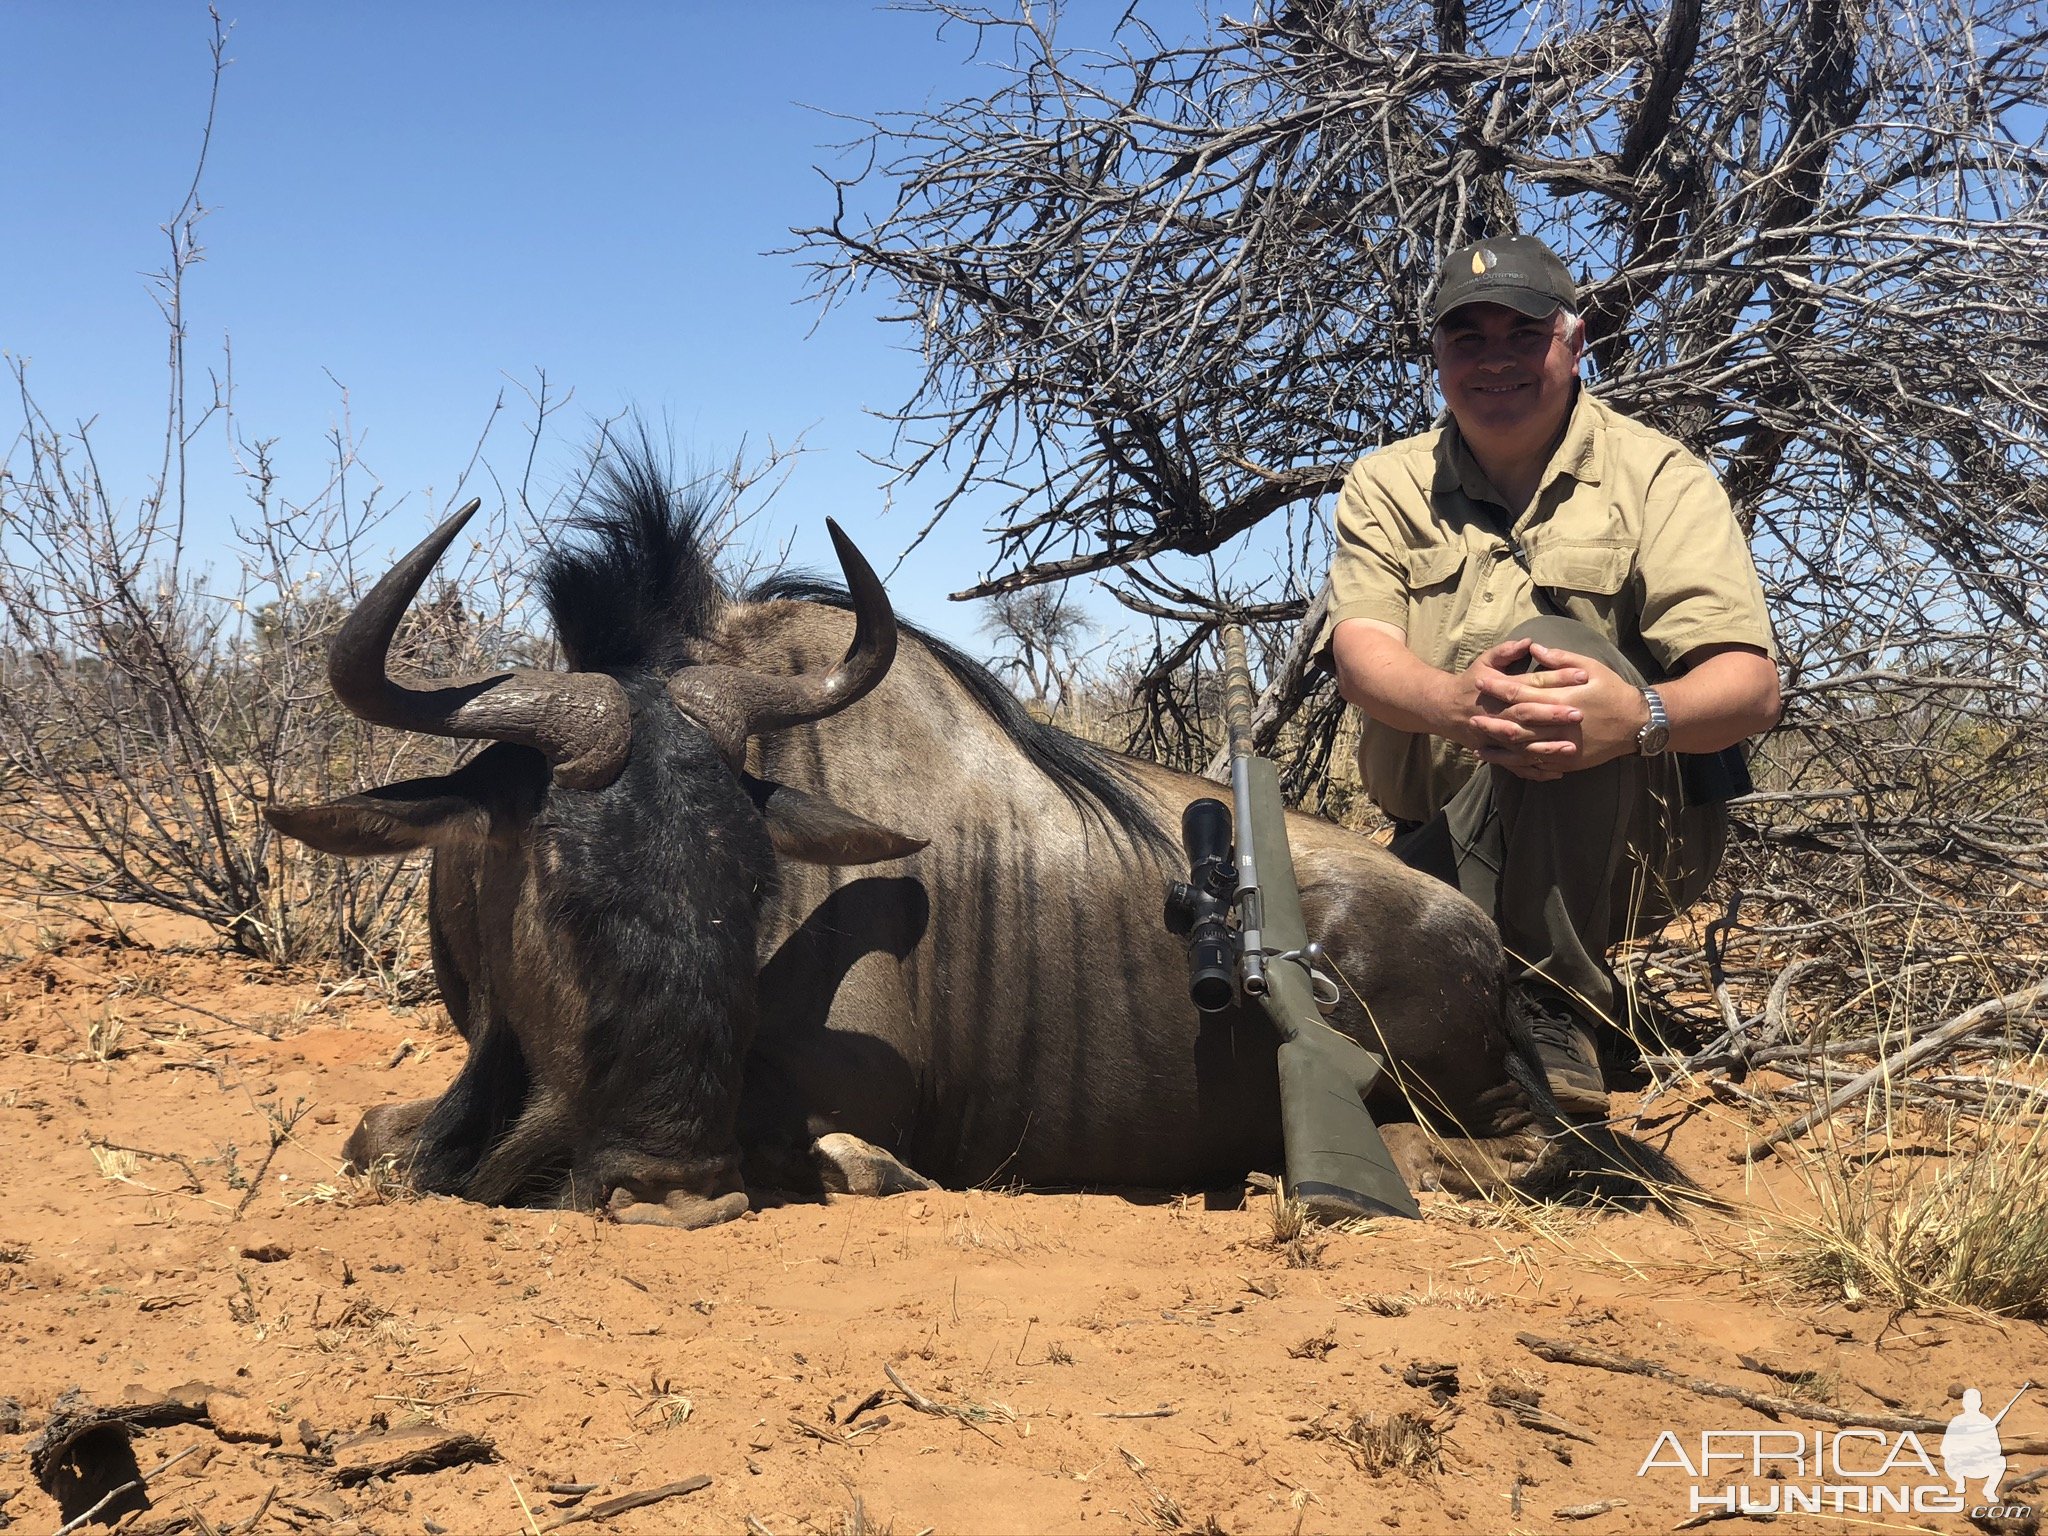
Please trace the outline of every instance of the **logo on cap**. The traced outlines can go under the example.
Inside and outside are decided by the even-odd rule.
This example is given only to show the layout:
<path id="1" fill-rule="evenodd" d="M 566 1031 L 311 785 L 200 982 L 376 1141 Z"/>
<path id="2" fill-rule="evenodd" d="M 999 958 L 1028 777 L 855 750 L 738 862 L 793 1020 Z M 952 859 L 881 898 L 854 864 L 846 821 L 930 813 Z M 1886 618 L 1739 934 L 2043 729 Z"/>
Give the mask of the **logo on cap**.
<path id="1" fill-rule="evenodd" d="M 1491 248 L 1481 247 L 1474 250 L 1471 260 L 1471 269 L 1474 276 L 1483 275 L 1497 264 L 1498 256 Z"/>

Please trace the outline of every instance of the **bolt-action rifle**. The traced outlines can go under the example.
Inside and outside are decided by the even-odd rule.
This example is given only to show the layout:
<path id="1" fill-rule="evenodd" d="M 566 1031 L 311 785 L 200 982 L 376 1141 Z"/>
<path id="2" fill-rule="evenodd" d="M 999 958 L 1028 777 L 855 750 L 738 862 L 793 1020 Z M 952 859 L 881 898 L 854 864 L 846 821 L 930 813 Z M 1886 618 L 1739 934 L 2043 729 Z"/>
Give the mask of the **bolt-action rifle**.
<path id="1" fill-rule="evenodd" d="M 1323 1022 L 1318 1002 L 1335 1003 L 1334 986 L 1314 968 L 1322 950 L 1307 937 L 1287 834 L 1277 770 L 1252 749 L 1253 698 L 1242 632 L 1234 623 L 1222 626 L 1233 807 L 1211 798 L 1196 799 L 1184 812 L 1182 834 L 1190 878 L 1169 888 L 1166 925 L 1188 941 L 1191 1000 L 1204 1012 L 1221 1012 L 1242 999 L 1264 1015 L 1278 1035 L 1278 1063 L 1287 1188 L 1317 1219 L 1331 1221 L 1374 1215 L 1419 1216 L 1419 1210 L 1363 1101 L 1385 1066 L 1377 1055 Z"/>

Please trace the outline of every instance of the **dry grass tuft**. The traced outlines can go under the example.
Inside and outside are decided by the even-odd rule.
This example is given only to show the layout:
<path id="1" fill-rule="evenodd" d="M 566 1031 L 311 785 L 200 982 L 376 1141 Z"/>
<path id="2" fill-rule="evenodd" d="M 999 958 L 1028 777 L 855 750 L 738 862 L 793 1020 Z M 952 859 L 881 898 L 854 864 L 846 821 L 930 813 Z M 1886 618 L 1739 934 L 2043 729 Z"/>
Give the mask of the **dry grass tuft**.
<path id="1" fill-rule="evenodd" d="M 1762 1245 L 1766 1262 L 1803 1290 L 1852 1302 L 1866 1300 L 1891 1307 L 1970 1309 L 2032 1321 L 2048 1320 L 2048 1122 L 2017 1101 L 1968 1122 L 1952 1111 L 1911 1137 L 1899 1114 L 1886 1108 L 1878 1132 L 1889 1155 L 1851 1157 L 1833 1143 L 1794 1166 L 1811 1199 L 1812 1211 L 1770 1217 Z"/>
<path id="2" fill-rule="evenodd" d="M 109 1004 L 95 1011 L 87 1020 L 84 1027 L 84 1058 L 100 1064 L 107 1064 L 127 1054 L 121 1042 L 126 1030 L 126 1020 Z"/>
<path id="3" fill-rule="evenodd" d="M 1337 1347 L 1337 1341 L 1333 1330 L 1325 1329 L 1321 1334 L 1309 1336 L 1288 1349 L 1288 1353 L 1291 1358 L 1320 1361 L 1326 1359 Z"/>
<path id="4" fill-rule="evenodd" d="M 866 1510 L 862 1494 L 857 1491 L 853 1493 L 852 1506 L 842 1518 L 840 1526 L 841 1536 L 893 1536 L 893 1521 L 887 1521 L 877 1524 Z"/>
<path id="5" fill-rule="evenodd" d="M 950 1246 L 969 1252 L 980 1252 L 1012 1256 L 1059 1247 L 1057 1241 L 1028 1233 L 1001 1220 L 1003 1196 L 992 1197 L 982 1190 L 963 1194 L 961 1206 L 947 1221 L 945 1240 Z"/>
<path id="6" fill-rule="evenodd" d="M 1319 1231 L 1304 1203 L 1285 1192 L 1282 1185 L 1270 1200 L 1271 1231 L 1269 1242 L 1291 1268 L 1314 1268 L 1319 1266 L 1329 1242 L 1318 1235 Z"/>
<path id="7" fill-rule="evenodd" d="M 1562 1248 L 1569 1248 L 1595 1226 L 1617 1213 L 1613 1206 L 1535 1199 L 1512 1189 L 1501 1189 L 1462 1201 L 1433 1203 L 1424 1210 L 1424 1220 L 1476 1230 L 1516 1232 L 1536 1237 Z"/>
<path id="8" fill-rule="evenodd" d="M 1337 1306 L 1346 1311 L 1366 1311 L 1382 1317 L 1401 1317 L 1418 1308 L 1438 1307 L 1459 1312 L 1488 1310 L 1506 1304 L 1503 1296 L 1473 1286 L 1443 1287 L 1432 1276 L 1421 1290 L 1398 1293 L 1366 1293 L 1341 1297 Z"/>
<path id="9" fill-rule="evenodd" d="M 123 1182 L 131 1181 L 137 1167 L 137 1155 L 130 1150 L 95 1144 L 90 1149 L 93 1160 L 101 1177 L 112 1181 Z"/>
<path id="10" fill-rule="evenodd" d="M 379 1159 L 366 1170 L 338 1172 L 333 1181 L 320 1181 L 289 1199 L 287 1204 L 296 1206 L 311 1203 L 333 1204 L 345 1210 L 415 1201 L 420 1198 L 401 1172 L 396 1157 L 387 1156 Z"/>
<path id="11" fill-rule="evenodd" d="M 333 1322 L 319 1326 L 314 1335 L 315 1346 L 324 1353 L 332 1353 L 354 1347 L 370 1340 L 405 1352 L 415 1341 L 416 1336 L 411 1326 L 388 1309 L 362 1298 L 353 1299 Z"/>
<path id="12" fill-rule="evenodd" d="M 1335 1426 L 1319 1418 L 1296 1433 L 1306 1439 L 1332 1442 L 1343 1448 L 1357 1467 L 1375 1478 L 1394 1471 L 1412 1478 L 1431 1477 L 1442 1471 L 1442 1456 L 1444 1416 L 1425 1417 L 1403 1410 L 1384 1416 L 1365 1414 Z"/>
<path id="13" fill-rule="evenodd" d="M 632 1411 L 631 1418 L 637 1426 L 649 1429 L 676 1428 L 687 1422 L 694 1410 L 693 1399 L 675 1390 L 673 1382 L 658 1375 L 651 1376 L 647 1389 L 628 1385 L 629 1393 L 640 1400 L 640 1405 Z"/>

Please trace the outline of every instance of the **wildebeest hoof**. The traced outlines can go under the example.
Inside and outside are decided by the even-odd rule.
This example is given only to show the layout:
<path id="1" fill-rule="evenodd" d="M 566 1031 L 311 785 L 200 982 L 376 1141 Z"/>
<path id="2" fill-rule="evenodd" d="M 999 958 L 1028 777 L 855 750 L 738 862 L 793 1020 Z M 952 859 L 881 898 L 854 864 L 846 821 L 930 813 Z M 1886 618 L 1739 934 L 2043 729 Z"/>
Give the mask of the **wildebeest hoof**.
<path id="1" fill-rule="evenodd" d="M 623 1223 L 663 1225 L 687 1230 L 713 1226 L 739 1218 L 749 1210 L 748 1196 L 741 1190 L 711 1197 L 680 1191 L 671 1191 L 658 1200 L 642 1198 L 625 1186 L 614 1190 L 604 1211 L 611 1219 Z"/>
<path id="2" fill-rule="evenodd" d="M 402 1170 L 411 1162 L 417 1148 L 420 1129 L 438 1101 L 429 1099 L 403 1103 L 379 1105 L 366 1110 L 343 1147 L 344 1168 L 355 1173 L 365 1173 L 381 1160 L 389 1158 Z"/>
<path id="3" fill-rule="evenodd" d="M 817 1138 L 814 1144 L 821 1179 L 828 1193 L 874 1196 L 938 1189 L 938 1184 L 913 1170 L 886 1151 L 848 1133 L 833 1133 Z"/>

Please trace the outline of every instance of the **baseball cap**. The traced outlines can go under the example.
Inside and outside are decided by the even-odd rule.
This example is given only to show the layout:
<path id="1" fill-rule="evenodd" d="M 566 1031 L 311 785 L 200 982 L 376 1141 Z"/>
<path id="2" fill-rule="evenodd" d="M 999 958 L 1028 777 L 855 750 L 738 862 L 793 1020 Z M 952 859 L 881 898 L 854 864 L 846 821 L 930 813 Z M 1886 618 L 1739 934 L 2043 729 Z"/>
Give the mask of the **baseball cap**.
<path id="1" fill-rule="evenodd" d="M 1465 304 L 1487 302 L 1503 304 L 1531 317 L 1547 316 L 1562 306 L 1578 309 L 1579 293 L 1562 261 L 1540 240 L 1532 236 L 1514 235 L 1483 239 L 1454 250 L 1443 263 L 1431 313 L 1432 326 L 1439 324 L 1448 313 Z"/>

